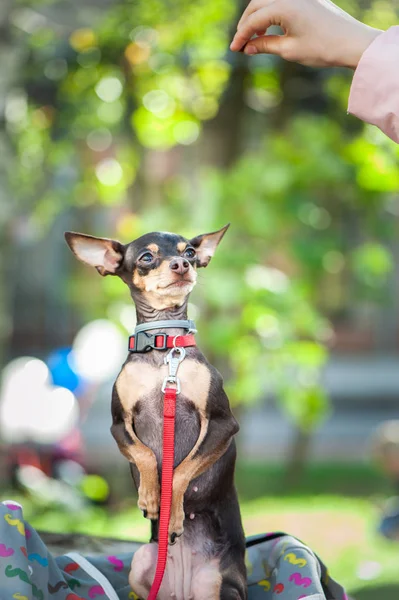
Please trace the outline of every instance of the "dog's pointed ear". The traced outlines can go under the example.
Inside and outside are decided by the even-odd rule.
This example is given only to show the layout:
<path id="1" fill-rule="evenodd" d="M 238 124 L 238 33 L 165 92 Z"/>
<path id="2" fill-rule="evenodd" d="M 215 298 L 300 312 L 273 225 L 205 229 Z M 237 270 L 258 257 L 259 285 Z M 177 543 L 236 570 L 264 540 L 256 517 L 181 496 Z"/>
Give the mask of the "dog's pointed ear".
<path id="1" fill-rule="evenodd" d="M 214 254 L 217 247 L 230 225 L 229 223 L 221 229 L 215 232 L 205 234 L 197 236 L 190 240 L 190 244 L 197 250 L 197 267 L 206 267 L 209 263 Z"/>
<path id="2" fill-rule="evenodd" d="M 124 255 L 124 247 L 120 242 L 110 239 L 94 237 L 93 236 L 72 232 L 65 232 L 65 238 L 67 243 L 72 251 L 79 260 L 91 266 L 95 267 L 100 274 L 104 276 L 110 274 L 115 275 L 122 264 Z"/>

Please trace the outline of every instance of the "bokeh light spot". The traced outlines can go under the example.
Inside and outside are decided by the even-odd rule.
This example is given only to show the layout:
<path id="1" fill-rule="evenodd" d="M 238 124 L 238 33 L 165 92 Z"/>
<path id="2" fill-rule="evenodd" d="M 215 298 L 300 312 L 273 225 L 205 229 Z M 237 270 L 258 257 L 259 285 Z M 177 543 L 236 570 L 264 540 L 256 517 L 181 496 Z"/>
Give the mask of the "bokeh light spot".
<path id="1" fill-rule="evenodd" d="M 266 289 L 273 293 L 280 294 L 286 292 L 289 286 L 289 279 L 283 272 L 275 268 L 267 267 L 263 265 L 255 265 L 247 269 L 245 277 L 247 284 L 254 289 Z"/>
<path id="2" fill-rule="evenodd" d="M 116 159 L 112 158 L 108 158 L 98 163 L 95 170 L 97 178 L 103 185 L 108 186 L 114 186 L 118 184 L 121 180 L 123 176 L 123 170 L 120 164 Z"/>
<path id="3" fill-rule="evenodd" d="M 112 143 L 112 134 L 108 129 L 104 128 L 100 128 L 90 132 L 86 139 L 87 144 L 90 149 L 97 152 L 102 152 L 108 149 Z"/>
<path id="4" fill-rule="evenodd" d="M 159 35 L 155 29 L 148 27 L 142 26 L 138 26 L 130 32 L 129 36 L 131 40 L 133 40 L 139 45 L 146 46 L 150 45 L 154 45 L 157 43 Z"/>
<path id="5" fill-rule="evenodd" d="M 132 42 L 126 47 L 125 52 L 125 56 L 131 65 L 138 65 L 145 62 L 149 57 L 151 52 L 150 47 L 143 47 L 134 42 Z"/>
<path id="6" fill-rule="evenodd" d="M 111 103 L 118 99 L 121 95 L 123 90 L 123 86 L 119 78 L 112 76 L 101 78 L 95 88 L 95 91 L 98 97 L 105 102 Z"/>
<path id="7" fill-rule="evenodd" d="M 165 118 L 173 114 L 175 107 L 174 101 L 165 91 L 161 90 L 152 90 L 146 94 L 143 98 L 143 103 L 146 108 L 151 112 L 155 114 Z"/>
<path id="8" fill-rule="evenodd" d="M 7 96 L 5 108 L 5 116 L 7 120 L 12 123 L 22 122 L 26 117 L 27 113 L 27 101 L 26 96 L 23 92 L 18 90 L 11 93 Z"/>
<path id="9" fill-rule="evenodd" d="M 81 28 L 74 31 L 71 35 L 69 39 L 70 44 L 72 48 L 78 52 L 83 51 L 96 45 L 97 41 L 96 35 L 92 29 L 88 28 Z"/>
<path id="10" fill-rule="evenodd" d="M 108 484 L 104 478 L 98 475 L 86 475 L 83 479 L 81 483 L 81 488 L 83 492 L 86 496 L 92 500 L 97 502 L 101 502 L 105 501 L 108 497 L 109 493 L 109 488 Z"/>
<path id="11" fill-rule="evenodd" d="M 185 120 L 187 121 L 182 121 L 175 126 L 173 130 L 175 139 L 179 143 L 185 145 L 190 145 L 198 139 L 200 131 L 199 125 L 193 121 Z"/>

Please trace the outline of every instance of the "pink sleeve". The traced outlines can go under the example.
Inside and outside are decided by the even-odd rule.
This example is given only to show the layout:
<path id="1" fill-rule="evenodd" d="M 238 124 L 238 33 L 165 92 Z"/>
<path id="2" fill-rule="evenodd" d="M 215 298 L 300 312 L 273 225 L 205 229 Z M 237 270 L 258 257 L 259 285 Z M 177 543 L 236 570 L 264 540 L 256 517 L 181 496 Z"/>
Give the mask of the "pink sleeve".
<path id="1" fill-rule="evenodd" d="M 392 139 L 399 143 L 399 26 L 395 26 L 378 36 L 366 50 L 362 56 L 354 75 L 349 98 L 348 112 L 362 120 L 377 126 Z"/>

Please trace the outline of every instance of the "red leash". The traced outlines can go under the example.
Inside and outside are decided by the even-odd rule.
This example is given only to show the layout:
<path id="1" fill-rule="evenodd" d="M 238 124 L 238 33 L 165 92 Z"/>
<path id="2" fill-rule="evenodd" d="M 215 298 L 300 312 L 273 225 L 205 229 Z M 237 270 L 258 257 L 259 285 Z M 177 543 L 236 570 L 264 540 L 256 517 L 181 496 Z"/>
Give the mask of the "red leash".
<path id="1" fill-rule="evenodd" d="M 194 335 L 176 336 L 171 343 L 172 350 L 165 356 L 165 363 L 169 365 L 169 375 L 165 378 L 162 388 L 164 395 L 163 424 L 163 444 L 162 467 L 160 512 L 158 539 L 158 551 L 156 571 L 149 595 L 147 600 L 156 600 L 163 578 L 166 566 L 168 547 L 168 536 L 173 489 L 174 453 L 176 398 L 180 391 L 180 382 L 176 375 L 180 363 L 185 357 L 184 346 L 191 346 L 195 345 Z M 177 387 L 167 387 L 171 383 Z M 167 343 L 172 338 L 168 335 Z"/>
<path id="2" fill-rule="evenodd" d="M 168 547 L 168 533 L 170 517 L 172 497 L 173 481 L 174 459 L 175 414 L 177 390 L 174 388 L 165 388 L 164 403 L 163 445 L 161 495 L 160 515 L 158 539 L 158 550 L 157 565 L 153 583 L 147 600 L 156 600 L 158 592 L 162 582 L 166 566 Z"/>

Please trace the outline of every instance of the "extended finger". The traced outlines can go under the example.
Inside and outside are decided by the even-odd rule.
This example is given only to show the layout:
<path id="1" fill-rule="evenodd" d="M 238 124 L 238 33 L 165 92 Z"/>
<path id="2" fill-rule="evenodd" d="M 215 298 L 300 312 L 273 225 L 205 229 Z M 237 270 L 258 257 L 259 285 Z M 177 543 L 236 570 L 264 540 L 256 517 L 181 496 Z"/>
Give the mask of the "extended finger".
<path id="1" fill-rule="evenodd" d="M 273 3 L 276 0 L 251 0 L 244 11 L 243 12 L 240 19 L 237 24 L 237 29 L 241 26 L 242 22 L 251 14 L 257 11 L 262 8 L 266 7 Z"/>
<path id="2" fill-rule="evenodd" d="M 242 23 L 235 35 L 230 46 L 231 51 L 240 51 L 246 43 L 251 39 L 253 35 L 260 31 L 265 32 L 269 26 L 275 24 L 274 11 L 269 7 L 265 8 L 262 8 L 248 16 Z"/>

